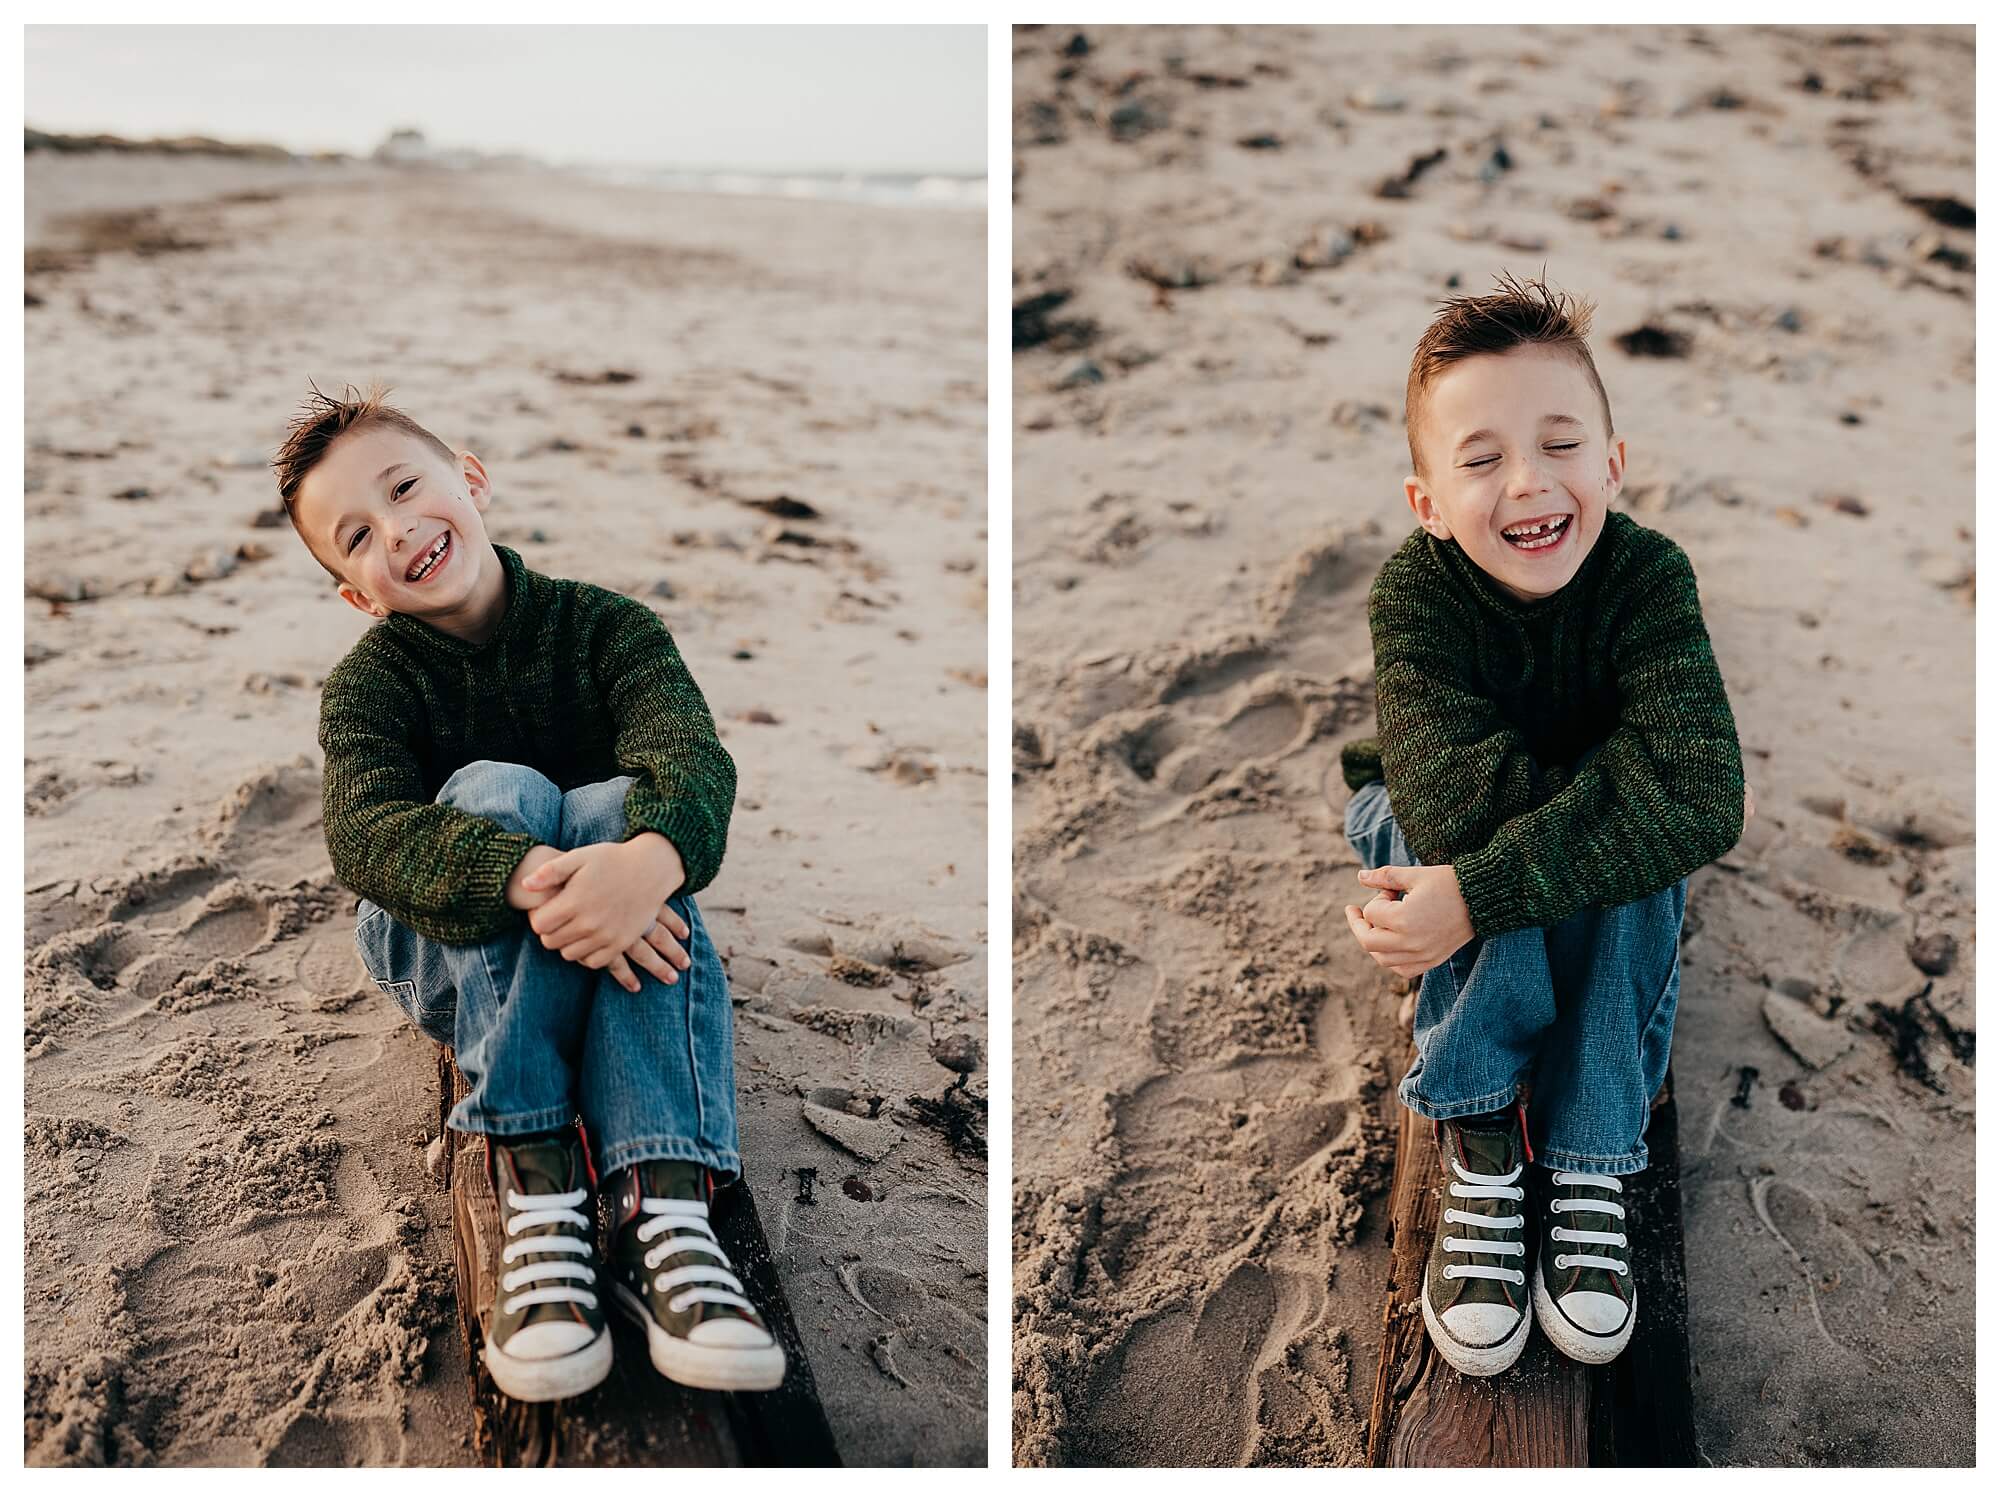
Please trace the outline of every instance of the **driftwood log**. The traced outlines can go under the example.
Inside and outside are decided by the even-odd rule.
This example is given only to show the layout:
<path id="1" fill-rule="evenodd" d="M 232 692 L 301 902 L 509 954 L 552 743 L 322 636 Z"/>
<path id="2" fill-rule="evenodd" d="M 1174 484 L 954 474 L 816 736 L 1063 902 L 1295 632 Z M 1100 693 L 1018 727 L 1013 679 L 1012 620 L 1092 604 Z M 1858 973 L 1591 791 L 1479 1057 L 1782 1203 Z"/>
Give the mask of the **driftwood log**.
<path id="1" fill-rule="evenodd" d="M 786 1381 L 777 1391 L 733 1394 L 683 1388 L 661 1377 L 652 1367 L 642 1331 L 613 1306 L 606 1312 L 614 1335 L 614 1367 L 603 1385 L 572 1400 L 526 1405 L 500 1394 L 484 1370 L 482 1325 L 491 1306 L 502 1239 L 498 1208 L 488 1176 L 484 1139 L 447 1129 L 445 1119 L 467 1088 L 448 1048 L 440 1048 L 438 1067 L 438 1124 L 444 1140 L 446 1178 L 452 1198 L 459 1317 L 471 1388 L 475 1452 L 485 1464 L 499 1466 L 834 1466 L 840 1463 L 806 1356 L 748 1187 L 739 1182 L 718 1192 L 711 1213 L 716 1232 L 788 1358 Z"/>
<path id="2" fill-rule="evenodd" d="M 1402 1109 L 1390 1210 L 1391 1271 L 1368 1442 L 1373 1466 L 1692 1466 L 1694 1451 L 1676 1111 L 1670 1072 L 1654 1102 L 1647 1130 L 1649 1169 L 1627 1180 L 1623 1194 L 1640 1303 L 1639 1322 L 1625 1352 L 1611 1364 L 1590 1369 L 1556 1352 L 1536 1326 L 1518 1363 L 1502 1374 L 1483 1379 L 1463 1376 L 1443 1361 L 1429 1343 L 1420 1304 L 1423 1272 L 1439 1214 L 1439 1169 L 1429 1121 Z"/>

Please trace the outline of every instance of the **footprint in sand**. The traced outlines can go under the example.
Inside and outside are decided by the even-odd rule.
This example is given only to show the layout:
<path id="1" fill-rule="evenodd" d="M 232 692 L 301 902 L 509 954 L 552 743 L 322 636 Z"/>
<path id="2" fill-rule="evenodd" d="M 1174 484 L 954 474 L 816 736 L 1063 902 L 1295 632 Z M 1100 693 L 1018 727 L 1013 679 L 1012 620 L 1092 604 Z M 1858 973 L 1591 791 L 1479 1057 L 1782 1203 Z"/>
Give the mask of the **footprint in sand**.
<path id="1" fill-rule="evenodd" d="M 1338 530 L 1307 545 L 1283 565 L 1260 597 L 1259 610 L 1274 636 L 1287 640 L 1304 631 L 1327 631 L 1319 614 L 1356 589 L 1365 589 L 1377 572 L 1384 556 L 1379 525 L 1372 521 L 1357 531 Z"/>
<path id="2" fill-rule="evenodd" d="M 351 930 L 326 931 L 310 939 L 295 961 L 293 970 L 295 982 L 312 998 L 315 1011 L 330 1013 L 348 1010 L 377 989 L 359 960 Z"/>
<path id="3" fill-rule="evenodd" d="M 879 1318 L 880 1326 L 867 1349 L 879 1370 L 909 1390 L 927 1396 L 940 1396 L 968 1410 L 984 1401 L 983 1329 L 980 1324 L 942 1299 L 923 1281 L 885 1265 L 861 1263 L 842 1266 L 839 1279 L 853 1299 Z"/>
<path id="4" fill-rule="evenodd" d="M 1103 1362 L 1088 1400 L 1088 1427 L 1075 1445 L 1076 1464 L 1216 1466 L 1242 1464 L 1254 1433 L 1247 1389 L 1277 1318 L 1278 1291 L 1264 1270 L 1246 1263 L 1233 1271 L 1193 1314 L 1172 1309 L 1138 1324 Z"/>
<path id="5" fill-rule="evenodd" d="M 217 891 L 177 933 L 177 940 L 197 964 L 219 957 L 245 955 L 274 936 L 273 908 L 240 883 Z"/>
<path id="6" fill-rule="evenodd" d="M 177 925 L 182 907 L 205 897 L 226 878 L 225 872 L 206 859 L 185 856 L 114 884 L 109 890 L 113 899 L 105 914 L 111 921 L 135 921 L 154 929 Z"/>
<path id="7" fill-rule="evenodd" d="M 1894 1281 L 1837 1219 L 1822 1199 L 1804 1188 L 1766 1176 L 1751 1182 L 1751 1203 L 1760 1222 L 1783 1247 L 1799 1271 L 1809 1307 L 1821 1336 L 1832 1345 L 1867 1354 L 1866 1343 L 1877 1339 L 1896 1292 Z"/>
<path id="8" fill-rule="evenodd" d="M 1241 691 L 1247 697 L 1232 710 L 1216 716 L 1187 711 L 1158 713 L 1121 741 L 1118 750 L 1138 779 L 1182 796 L 1196 794 L 1242 762 L 1272 760 L 1285 754 L 1298 742 L 1308 715 L 1302 703 L 1281 685 L 1266 678 L 1253 681 Z"/>
<path id="9" fill-rule="evenodd" d="M 183 910 L 177 922 L 167 907 L 184 907 L 207 873 L 181 877 L 177 887 L 157 900 L 131 900 L 129 888 L 106 922 L 56 935 L 37 949 L 28 966 L 42 975 L 44 983 L 62 978 L 65 970 L 73 971 L 97 990 L 117 994 L 134 1003 L 100 1005 L 102 1029 L 114 1029 L 164 1006 L 160 1003 L 183 979 L 219 959 L 235 959 L 269 943 L 276 931 L 274 908 L 241 882 L 229 882 L 214 890 L 191 914 Z M 222 979 L 183 1008 L 197 1008 L 248 993 L 234 979 Z"/>
<path id="10" fill-rule="evenodd" d="M 256 773 L 218 804 L 209 822 L 200 829 L 201 839 L 232 864 L 246 868 L 271 859 L 295 859 L 303 847 L 315 846 L 321 835 L 322 797 L 320 772 L 309 758 L 302 756 Z"/>

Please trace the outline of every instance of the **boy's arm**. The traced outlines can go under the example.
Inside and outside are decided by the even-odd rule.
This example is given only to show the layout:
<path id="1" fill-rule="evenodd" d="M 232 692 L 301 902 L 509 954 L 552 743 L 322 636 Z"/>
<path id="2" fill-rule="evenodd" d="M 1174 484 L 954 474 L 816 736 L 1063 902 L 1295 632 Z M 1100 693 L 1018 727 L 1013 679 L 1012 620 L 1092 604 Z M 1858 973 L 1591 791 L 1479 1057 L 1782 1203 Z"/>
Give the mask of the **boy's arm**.
<path id="1" fill-rule="evenodd" d="M 1487 844 L 1452 861 L 1475 931 L 1484 936 L 1521 927 L 1554 925 L 1586 906 L 1616 906 L 1656 893 L 1730 851 L 1744 831 L 1745 792 L 1742 762 L 1733 716 L 1701 613 L 1695 576 L 1683 551 L 1669 544 L 1634 582 L 1636 600 L 1613 646 L 1613 669 L 1620 701 L 1618 726 L 1551 802 L 1506 821 Z"/>
<path id="2" fill-rule="evenodd" d="M 707 887 L 721 867 L 736 790 L 735 763 L 718 740 L 711 713 L 662 621 L 645 605 L 621 596 L 613 601 L 594 638 L 591 674 L 616 724 L 615 752 L 620 769 L 639 778 L 626 796 L 627 840 L 650 831 L 663 836 L 678 853 L 687 877 L 680 889 L 691 895 Z"/>
<path id="3" fill-rule="evenodd" d="M 373 669 L 348 678 L 340 669 L 326 681 L 318 736 L 323 753 L 323 818 L 329 855 L 338 880 L 418 933 L 448 944 L 483 942 L 507 928 L 517 916 L 506 896 L 509 879 L 536 839 L 503 830 L 495 822 L 431 800 L 404 724 L 422 719 L 422 703 L 393 674 Z"/>

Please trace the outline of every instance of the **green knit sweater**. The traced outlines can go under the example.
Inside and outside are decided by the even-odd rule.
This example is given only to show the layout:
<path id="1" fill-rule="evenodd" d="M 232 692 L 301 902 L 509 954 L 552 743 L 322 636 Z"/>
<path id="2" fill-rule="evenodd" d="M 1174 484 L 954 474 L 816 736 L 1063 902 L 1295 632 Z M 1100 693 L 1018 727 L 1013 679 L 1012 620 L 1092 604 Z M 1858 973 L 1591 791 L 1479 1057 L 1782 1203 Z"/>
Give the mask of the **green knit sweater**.
<path id="1" fill-rule="evenodd" d="M 1660 891 L 1732 849 L 1743 832 L 1744 775 L 1733 716 L 1700 611 L 1695 573 L 1674 541 L 1614 511 L 1574 578 L 1555 595 L 1525 604 L 1502 591 L 1457 545 L 1419 530 L 1384 564 L 1369 594 L 1379 735 L 1343 748 L 1343 771 L 1350 788 L 1383 779 L 1399 826 L 1420 864 L 1453 865 L 1477 935 L 1556 924 L 1584 907 L 1620 905 Z M 1594 745 L 1602 750 L 1579 770 L 1577 758 Z"/>
<path id="2" fill-rule="evenodd" d="M 425 936 L 453 945 L 494 938 L 522 915 L 505 902 L 505 884 L 536 839 L 434 800 L 449 776 L 471 761 L 490 760 L 532 766 L 565 791 L 622 774 L 638 778 L 625 797 L 626 839 L 651 829 L 668 838 L 683 859 L 689 894 L 704 888 L 720 869 L 736 787 L 735 765 L 717 738 L 711 713 L 664 626 L 646 605 L 593 585 L 537 574 L 510 548 L 494 546 L 505 572 L 508 598 L 502 625 L 484 643 L 474 646 L 408 616 L 392 615 L 371 628 L 328 675 L 323 688 L 318 739 L 324 755 L 324 827 L 332 866 L 340 882 Z"/>

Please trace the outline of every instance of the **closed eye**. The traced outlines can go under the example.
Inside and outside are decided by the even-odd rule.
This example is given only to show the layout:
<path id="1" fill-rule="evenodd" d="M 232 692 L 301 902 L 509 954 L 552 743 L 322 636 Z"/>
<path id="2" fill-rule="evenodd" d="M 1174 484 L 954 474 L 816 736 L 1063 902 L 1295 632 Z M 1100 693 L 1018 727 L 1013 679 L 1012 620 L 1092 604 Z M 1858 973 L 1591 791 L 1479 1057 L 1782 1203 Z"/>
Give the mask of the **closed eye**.
<path id="1" fill-rule="evenodd" d="M 1482 469 L 1498 463 L 1499 457 L 1495 455 L 1465 463 L 1465 469 Z M 1552 444 L 1543 448 L 1551 452 L 1565 452 L 1576 449 L 1581 443 L 1576 441 L 1571 443 Z"/>

